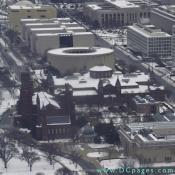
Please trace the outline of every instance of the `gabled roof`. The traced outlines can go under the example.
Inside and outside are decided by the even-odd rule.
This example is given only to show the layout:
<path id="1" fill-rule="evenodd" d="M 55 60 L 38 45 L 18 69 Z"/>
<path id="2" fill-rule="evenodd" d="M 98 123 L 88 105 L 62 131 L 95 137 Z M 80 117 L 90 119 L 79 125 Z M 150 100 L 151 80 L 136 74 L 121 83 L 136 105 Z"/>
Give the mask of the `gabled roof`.
<path id="1" fill-rule="evenodd" d="M 50 104 L 55 107 L 59 109 L 60 109 L 60 105 L 54 100 L 54 97 L 46 92 L 42 91 L 34 93 L 33 97 L 32 98 L 33 103 L 35 106 L 36 102 L 37 96 L 39 97 L 40 105 L 40 107 L 45 106 L 45 107 Z"/>

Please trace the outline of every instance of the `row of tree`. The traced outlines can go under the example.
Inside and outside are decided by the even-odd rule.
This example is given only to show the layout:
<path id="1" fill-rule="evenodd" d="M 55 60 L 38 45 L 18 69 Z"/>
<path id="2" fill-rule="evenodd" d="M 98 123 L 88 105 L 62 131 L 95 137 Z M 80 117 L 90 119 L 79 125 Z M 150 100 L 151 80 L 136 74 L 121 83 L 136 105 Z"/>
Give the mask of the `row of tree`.
<path id="1" fill-rule="evenodd" d="M 40 160 L 40 158 L 36 152 L 31 149 L 30 149 L 27 147 L 23 147 L 22 152 L 23 153 L 20 153 L 17 147 L 13 141 L 11 141 L 9 137 L 6 136 L 9 135 L 5 132 L 1 132 L 0 135 L 0 158 L 4 164 L 4 168 L 8 169 L 7 168 L 7 165 L 9 161 L 13 158 L 18 158 L 22 160 L 26 161 L 30 169 L 30 171 L 32 171 L 32 167 L 34 163 Z"/>
<path id="2" fill-rule="evenodd" d="M 59 156 L 63 154 L 62 147 L 59 145 L 55 143 L 48 143 L 40 144 L 31 137 L 30 134 L 25 133 L 20 131 L 16 129 L 13 129 L 9 130 L 1 130 L 0 133 L 0 158 L 4 164 L 4 168 L 6 169 L 8 168 L 8 164 L 11 159 L 16 158 L 20 159 L 26 162 L 31 172 L 34 164 L 41 159 L 41 156 L 45 158 L 53 167 L 54 168 L 55 163 L 60 161 L 59 160 Z M 79 160 L 81 156 L 79 151 L 72 144 L 69 150 L 69 153 L 70 157 L 74 163 L 78 161 Z M 73 173 L 65 167 L 63 164 L 63 168 L 55 172 L 56 175 L 62 172 L 62 174 L 66 174 L 70 175 Z M 40 155 L 36 152 L 39 152 L 39 151 L 43 153 L 45 153 Z M 22 151 L 18 151 L 21 150 L 18 148 L 22 148 Z"/>

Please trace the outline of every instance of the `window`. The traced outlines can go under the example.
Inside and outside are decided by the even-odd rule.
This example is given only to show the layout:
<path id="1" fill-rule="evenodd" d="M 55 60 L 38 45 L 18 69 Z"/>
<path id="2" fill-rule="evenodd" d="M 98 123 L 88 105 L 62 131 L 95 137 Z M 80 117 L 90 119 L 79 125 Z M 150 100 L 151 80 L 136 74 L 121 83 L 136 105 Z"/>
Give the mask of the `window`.
<path id="1" fill-rule="evenodd" d="M 66 34 L 68 35 L 60 35 L 60 48 L 67 47 L 72 47 L 73 45 L 73 36 L 70 34 Z"/>
<path id="2" fill-rule="evenodd" d="M 46 18 L 46 16 L 45 15 L 41 15 L 40 18 Z"/>
<path id="3" fill-rule="evenodd" d="M 52 135 L 54 135 L 54 129 L 52 129 Z"/>
<path id="4" fill-rule="evenodd" d="M 19 12 L 19 10 L 13 10 L 10 12 Z"/>
<path id="5" fill-rule="evenodd" d="M 48 10 L 41 9 L 36 11 L 40 12 L 46 12 Z"/>
<path id="6" fill-rule="evenodd" d="M 59 133 L 61 136 L 62 132 L 62 128 L 59 129 Z"/>
<path id="7" fill-rule="evenodd" d="M 27 16 L 27 18 L 31 18 L 31 16 Z"/>
<path id="8" fill-rule="evenodd" d="M 172 158 L 171 160 L 171 157 L 165 157 L 165 162 L 171 162 Z"/>

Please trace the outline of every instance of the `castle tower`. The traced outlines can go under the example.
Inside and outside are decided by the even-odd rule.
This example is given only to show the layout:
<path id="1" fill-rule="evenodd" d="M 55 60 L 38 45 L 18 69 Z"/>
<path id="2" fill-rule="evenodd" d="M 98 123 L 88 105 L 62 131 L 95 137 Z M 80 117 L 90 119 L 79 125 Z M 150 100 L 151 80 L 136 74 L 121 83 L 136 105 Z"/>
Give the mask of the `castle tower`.
<path id="1" fill-rule="evenodd" d="M 119 79 L 117 76 L 116 84 L 115 85 L 115 89 L 116 101 L 119 102 L 120 102 L 121 98 L 121 84 Z"/>
<path id="2" fill-rule="evenodd" d="M 32 125 L 32 104 L 33 88 L 33 82 L 32 80 L 29 72 L 24 72 L 22 73 L 21 74 L 21 82 L 20 97 L 18 105 L 18 112 L 22 117 L 22 126 L 31 129 Z"/>
<path id="3" fill-rule="evenodd" d="M 103 101 L 104 94 L 103 87 L 103 80 L 100 79 L 98 85 L 98 101 L 99 103 L 97 104 L 102 105 Z"/>
<path id="4" fill-rule="evenodd" d="M 65 84 L 65 95 L 64 100 L 65 98 L 64 102 L 64 106 L 65 112 L 66 115 L 70 116 L 71 124 L 74 125 L 76 119 L 75 118 L 75 104 L 73 102 L 73 92 L 69 84 Z"/>

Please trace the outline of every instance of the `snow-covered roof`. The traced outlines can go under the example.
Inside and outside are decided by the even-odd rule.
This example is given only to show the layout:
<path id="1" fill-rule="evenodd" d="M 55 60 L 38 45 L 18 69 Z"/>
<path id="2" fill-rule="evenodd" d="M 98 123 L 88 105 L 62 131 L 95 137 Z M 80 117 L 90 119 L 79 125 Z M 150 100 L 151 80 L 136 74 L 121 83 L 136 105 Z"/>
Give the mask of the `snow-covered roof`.
<path id="1" fill-rule="evenodd" d="M 95 90 L 91 89 L 93 90 L 84 90 L 80 91 L 82 90 L 77 90 L 73 91 L 73 96 L 90 96 L 97 95 L 97 91 L 94 89 Z"/>
<path id="2" fill-rule="evenodd" d="M 34 5 L 31 1 L 23 0 L 24 1 L 19 1 L 14 4 L 14 5 L 19 6 L 33 6 Z"/>
<path id="3" fill-rule="evenodd" d="M 44 80 L 47 78 L 45 74 L 43 69 L 37 69 L 39 70 L 34 70 L 34 76 L 33 77 L 37 82 L 41 83 L 43 79 Z"/>
<path id="4" fill-rule="evenodd" d="M 164 38 L 169 37 L 169 38 L 172 36 L 167 33 L 162 31 L 160 31 L 162 30 L 157 28 L 153 25 L 146 25 L 134 24 L 133 26 L 129 26 L 128 28 L 136 32 L 145 37 L 151 38 L 152 36 L 152 38 L 156 37 L 160 37 L 161 38 L 166 37 Z"/>
<path id="5" fill-rule="evenodd" d="M 50 104 L 60 109 L 60 107 L 58 103 L 54 100 L 52 95 L 48 94 L 47 92 L 42 91 L 34 93 L 33 98 L 32 97 L 33 104 L 36 104 L 37 95 L 39 97 L 40 101 L 40 107 L 47 106 L 49 104 Z"/>
<path id="6" fill-rule="evenodd" d="M 110 67 L 106 66 L 95 66 L 91 68 L 90 71 L 112 71 L 112 69 Z"/>
<path id="7" fill-rule="evenodd" d="M 15 4 L 9 6 L 9 8 L 14 10 L 15 9 L 43 9 L 52 8 L 56 8 L 50 5 L 35 4 L 31 3 L 33 2 L 27 1 L 20 1 Z"/>
<path id="8" fill-rule="evenodd" d="M 106 2 L 116 7 L 117 9 L 117 7 L 120 8 L 139 8 L 140 6 L 130 2 L 126 0 L 105 0 Z"/>
<path id="9" fill-rule="evenodd" d="M 172 122 L 155 122 L 137 123 L 131 123 L 126 125 L 126 131 L 125 129 L 120 131 L 122 133 L 126 132 L 124 133 L 126 134 L 132 139 L 134 139 L 137 144 L 140 145 L 145 146 L 141 144 L 143 144 L 147 145 L 148 144 L 154 146 L 162 146 L 175 145 L 175 123 L 174 121 Z"/>
<path id="10" fill-rule="evenodd" d="M 70 119 L 68 116 L 48 116 L 47 119 L 47 125 L 63 125 L 67 124 L 67 125 L 71 124 Z"/>
<path id="11" fill-rule="evenodd" d="M 77 56 L 81 56 L 79 57 L 86 55 L 101 55 L 110 54 L 114 52 L 113 49 L 108 48 L 96 47 L 70 47 L 66 48 L 62 48 L 56 49 L 52 49 L 48 51 L 48 54 L 58 55 L 62 56 L 60 55 L 69 55 L 69 57 L 72 56 L 74 57 L 75 55 Z M 92 33 L 90 32 L 76 32 L 78 33 L 73 33 L 73 35 L 80 35 L 78 34 L 86 35 L 84 34 L 88 35 L 92 35 Z M 40 35 L 42 35 L 41 33 Z"/>
<path id="12" fill-rule="evenodd" d="M 142 72 L 143 73 L 135 73 L 127 75 L 125 75 L 121 73 L 113 74 L 112 77 L 103 79 L 103 84 L 110 84 L 113 86 L 115 86 L 117 79 L 118 78 L 120 82 L 121 86 L 121 91 L 123 94 L 127 94 L 136 93 L 134 94 L 140 93 L 144 93 L 149 91 L 147 85 L 145 85 L 148 81 L 150 77 L 149 76 L 149 75 Z M 82 75 L 65 76 L 67 77 L 62 78 L 58 78 L 54 76 L 53 75 L 53 79 L 55 87 L 62 89 L 63 89 L 65 84 L 67 83 L 70 84 L 75 92 L 76 95 L 83 94 L 84 94 L 83 91 L 92 90 L 92 89 L 97 90 L 98 88 L 99 79 L 97 78 L 95 79 L 90 77 L 90 73 L 89 72 L 85 74 L 81 76 Z"/>

